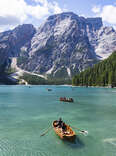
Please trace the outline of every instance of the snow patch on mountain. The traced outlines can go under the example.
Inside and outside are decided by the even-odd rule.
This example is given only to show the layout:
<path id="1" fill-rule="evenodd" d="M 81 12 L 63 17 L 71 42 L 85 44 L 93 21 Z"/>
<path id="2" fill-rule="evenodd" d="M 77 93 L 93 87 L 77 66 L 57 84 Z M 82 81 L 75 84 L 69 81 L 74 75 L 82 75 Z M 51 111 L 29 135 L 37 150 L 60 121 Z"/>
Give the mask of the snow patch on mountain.
<path id="1" fill-rule="evenodd" d="M 53 67 L 49 69 L 46 73 L 47 74 L 51 74 L 54 68 L 54 65 Z"/>
<path id="2" fill-rule="evenodd" d="M 70 77 L 71 77 L 71 73 L 70 68 L 67 68 L 67 72 L 69 76 Z"/>

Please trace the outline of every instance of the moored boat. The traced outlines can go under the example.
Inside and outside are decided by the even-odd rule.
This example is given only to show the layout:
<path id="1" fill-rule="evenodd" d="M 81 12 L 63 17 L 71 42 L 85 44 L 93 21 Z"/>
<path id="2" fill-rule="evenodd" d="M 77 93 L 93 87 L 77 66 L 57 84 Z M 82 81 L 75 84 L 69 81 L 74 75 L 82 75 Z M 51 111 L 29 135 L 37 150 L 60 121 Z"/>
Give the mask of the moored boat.
<path id="1" fill-rule="evenodd" d="M 54 121 L 53 122 L 53 128 L 56 134 L 63 140 L 74 141 L 76 136 L 75 132 L 74 132 L 70 126 L 64 123 L 65 129 L 64 131 L 63 128 L 58 126 L 58 121 L 56 120 Z"/>

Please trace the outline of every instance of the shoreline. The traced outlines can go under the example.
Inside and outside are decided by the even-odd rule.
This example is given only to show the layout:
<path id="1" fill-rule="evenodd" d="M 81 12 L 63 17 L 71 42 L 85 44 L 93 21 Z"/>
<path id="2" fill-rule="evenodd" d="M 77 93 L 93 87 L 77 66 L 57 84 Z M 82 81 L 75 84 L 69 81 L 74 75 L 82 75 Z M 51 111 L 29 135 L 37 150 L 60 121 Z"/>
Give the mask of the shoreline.
<path id="1" fill-rule="evenodd" d="M 60 86 L 71 87 L 74 88 L 72 87 L 77 87 L 81 88 L 79 87 L 86 88 L 105 88 L 116 89 L 116 87 L 111 88 L 113 87 L 103 86 L 87 86 L 89 87 L 83 86 L 77 86 L 65 84 L 64 85 L 60 84 L 62 85 L 58 84 L 60 85 L 54 84 L 50 84 L 52 85 L 46 84 L 39 84 L 41 85 L 36 84 L 32 85 L 33 84 L 26 84 L 28 85 L 24 84 L 15 84 L 17 85 L 13 84 L 15 85 L 4 84 L 0 84 L 0 86 L 28 86 L 26 87 L 33 86 Z"/>
<path id="2" fill-rule="evenodd" d="M 92 88 L 113 88 L 111 89 L 115 88 L 116 88 L 116 87 L 106 86 L 86 86 L 88 87 L 84 86 L 73 86 L 72 84 L 72 87 L 79 87 Z"/>

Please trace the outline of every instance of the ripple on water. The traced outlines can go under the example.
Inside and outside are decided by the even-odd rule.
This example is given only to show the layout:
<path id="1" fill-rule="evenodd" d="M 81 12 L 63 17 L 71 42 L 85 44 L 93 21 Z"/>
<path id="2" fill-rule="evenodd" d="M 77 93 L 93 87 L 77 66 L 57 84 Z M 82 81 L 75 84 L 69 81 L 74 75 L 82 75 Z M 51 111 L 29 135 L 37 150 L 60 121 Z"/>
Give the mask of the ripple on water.
<path id="1" fill-rule="evenodd" d="M 16 143 L 14 143 L 6 139 L 0 139 L 0 156 L 51 156 L 48 151 L 47 151 L 44 149 L 40 149 L 39 147 L 35 149 L 33 147 L 32 149 L 32 144 L 30 140 L 24 141 L 16 141 Z M 22 149 L 20 145 L 24 145 L 22 147 Z"/>
<path id="2" fill-rule="evenodd" d="M 116 138 L 109 138 L 102 140 L 107 143 L 109 143 L 115 146 L 116 146 Z"/>

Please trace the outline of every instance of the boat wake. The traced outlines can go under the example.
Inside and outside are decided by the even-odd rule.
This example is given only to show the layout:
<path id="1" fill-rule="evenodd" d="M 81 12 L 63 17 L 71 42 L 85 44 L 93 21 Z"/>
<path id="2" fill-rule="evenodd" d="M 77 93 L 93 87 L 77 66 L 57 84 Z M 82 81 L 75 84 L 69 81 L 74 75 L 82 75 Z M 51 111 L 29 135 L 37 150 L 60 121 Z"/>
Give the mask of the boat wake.
<path id="1" fill-rule="evenodd" d="M 109 143 L 115 146 L 116 146 L 116 138 L 109 138 L 102 140 L 107 143 Z"/>

